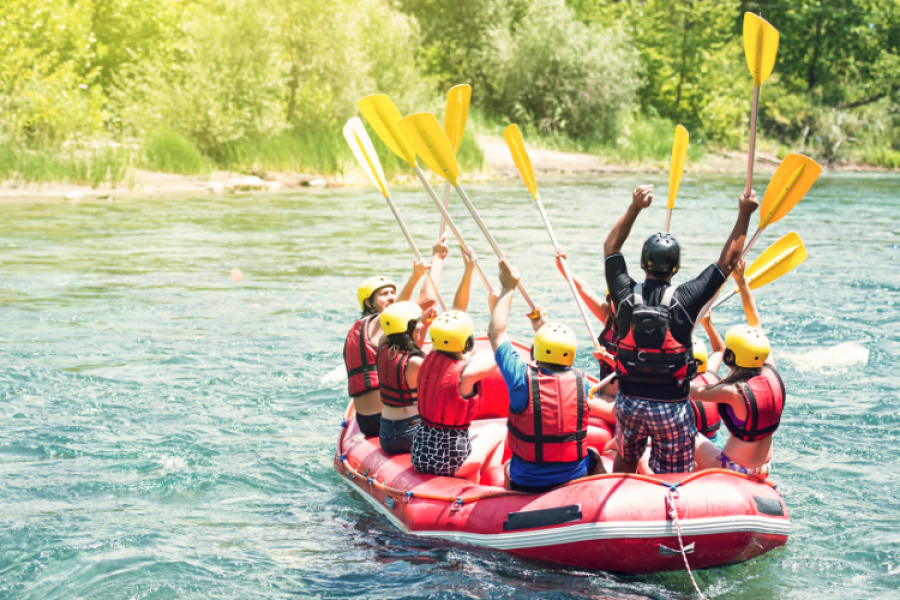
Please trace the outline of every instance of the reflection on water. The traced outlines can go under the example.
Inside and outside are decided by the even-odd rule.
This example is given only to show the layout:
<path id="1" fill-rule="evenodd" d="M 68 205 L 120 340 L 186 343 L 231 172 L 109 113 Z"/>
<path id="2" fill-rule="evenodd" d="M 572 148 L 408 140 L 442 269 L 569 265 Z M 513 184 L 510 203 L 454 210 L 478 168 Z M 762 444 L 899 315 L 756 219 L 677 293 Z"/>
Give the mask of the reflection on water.
<path id="1" fill-rule="evenodd" d="M 226 197 L 157 198 L 4 205 L 0 233 L 0 423 L 0 598 L 516 598 L 681 598 L 692 594 L 686 573 L 630 577 L 541 566 L 494 552 L 426 542 L 399 534 L 342 484 L 331 468 L 334 441 L 345 401 L 340 349 L 356 308 L 355 287 L 374 272 L 405 279 L 413 260 L 383 200 L 370 189 Z M 811 255 L 805 265 L 757 294 L 764 321 L 789 387 L 787 410 L 776 440 L 776 480 L 792 512 L 793 528 L 789 545 L 748 563 L 701 571 L 698 582 L 711 598 L 880 598 L 896 594 L 900 557 L 896 542 L 900 489 L 892 466 L 898 464 L 898 362 L 900 329 L 897 215 L 900 177 L 828 175 L 820 180 L 804 202 L 766 232 L 753 255 L 792 229 L 802 234 Z M 519 181 L 469 187 L 469 193 L 534 299 L 582 336 L 578 365 L 592 371 L 588 342 L 533 203 Z M 542 195 L 557 235 L 569 252 L 571 267 L 599 288 L 603 286 L 602 242 L 639 181 L 631 174 L 586 180 L 542 181 Z M 671 227 L 686 249 L 681 276 L 691 276 L 716 258 L 733 221 L 741 177 L 686 176 Z M 423 192 L 400 188 L 395 197 L 421 248 L 429 247 L 439 228 L 439 216 Z M 495 262 L 479 231 L 455 198 L 449 208 L 495 282 Z M 624 251 L 634 267 L 642 240 L 663 223 L 662 204 L 642 215 Z M 475 282 L 471 309 L 480 332 L 488 321 L 483 289 Z M 454 242 L 442 287 L 451 294 L 462 271 Z M 716 325 L 723 330 L 739 321 L 740 303 L 734 300 L 717 312 Z M 519 298 L 510 332 L 524 340 L 530 330 Z"/>

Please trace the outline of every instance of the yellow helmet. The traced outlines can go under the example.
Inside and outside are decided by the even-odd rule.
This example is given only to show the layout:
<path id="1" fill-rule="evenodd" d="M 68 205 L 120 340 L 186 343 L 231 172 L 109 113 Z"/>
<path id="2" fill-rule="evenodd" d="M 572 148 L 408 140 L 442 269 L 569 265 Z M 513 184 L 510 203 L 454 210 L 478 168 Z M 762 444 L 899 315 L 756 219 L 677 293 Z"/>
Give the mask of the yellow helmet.
<path id="1" fill-rule="evenodd" d="M 536 361 L 566 366 L 570 366 L 574 363 L 577 341 L 574 332 L 566 326 L 558 323 L 550 323 L 542 326 L 536 333 L 534 340 L 534 357 Z"/>
<path id="2" fill-rule="evenodd" d="M 697 373 L 700 374 L 707 371 L 708 355 L 708 351 L 705 343 L 699 337 L 693 337 L 692 339 L 693 357 L 697 366 Z"/>
<path id="3" fill-rule="evenodd" d="M 737 366 L 747 368 L 761 368 L 770 352 L 770 345 L 763 332 L 748 325 L 740 325 L 730 328 L 725 337 L 726 349 L 734 352 L 734 361 Z"/>
<path id="4" fill-rule="evenodd" d="M 471 319 L 464 311 L 449 311 L 438 316 L 431 324 L 430 333 L 434 349 L 449 352 L 462 352 L 465 348 L 467 340 L 474 334 L 474 325 Z"/>
<path id="5" fill-rule="evenodd" d="M 358 299 L 362 310 L 365 310 L 365 303 L 375 292 L 384 287 L 391 286 L 396 290 L 397 286 L 390 278 L 382 276 L 375 276 L 367 279 L 358 287 Z"/>
<path id="6" fill-rule="evenodd" d="M 380 315 L 379 319 L 384 332 L 388 335 L 406 332 L 410 321 L 419 319 L 422 315 L 422 311 L 417 303 L 410 301 L 400 301 L 388 306 Z"/>

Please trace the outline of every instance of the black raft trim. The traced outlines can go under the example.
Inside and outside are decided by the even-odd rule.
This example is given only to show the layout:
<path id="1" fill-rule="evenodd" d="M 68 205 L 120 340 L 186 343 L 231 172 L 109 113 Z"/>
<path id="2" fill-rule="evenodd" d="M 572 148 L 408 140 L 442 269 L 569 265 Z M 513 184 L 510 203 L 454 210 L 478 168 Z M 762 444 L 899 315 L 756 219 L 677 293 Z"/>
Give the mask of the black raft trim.
<path id="1" fill-rule="evenodd" d="M 503 526 L 503 531 L 512 531 L 542 527 L 578 521 L 582 519 L 581 504 L 577 504 L 547 509 L 508 513 L 508 517 Z"/>
<path id="2" fill-rule="evenodd" d="M 775 498 L 765 498 L 757 496 L 753 496 L 759 513 L 771 516 L 784 516 L 783 506 L 781 501 Z"/>

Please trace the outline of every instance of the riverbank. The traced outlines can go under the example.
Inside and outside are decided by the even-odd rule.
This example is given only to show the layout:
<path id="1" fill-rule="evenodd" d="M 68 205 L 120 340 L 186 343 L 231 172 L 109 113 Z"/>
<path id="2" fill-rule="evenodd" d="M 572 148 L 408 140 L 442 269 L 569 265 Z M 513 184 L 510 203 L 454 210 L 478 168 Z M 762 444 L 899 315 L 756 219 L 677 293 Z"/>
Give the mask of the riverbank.
<path id="1" fill-rule="evenodd" d="M 295 188 L 343 187 L 369 184 L 363 173 L 354 167 L 345 174 L 333 175 L 268 172 L 255 169 L 248 173 L 215 170 L 205 175 L 184 175 L 158 172 L 142 169 L 131 169 L 125 183 L 114 186 L 104 185 L 97 187 L 64 182 L 37 184 L 27 184 L 14 180 L 0 182 L 0 202 L 78 200 L 84 198 L 103 198 L 136 194 L 148 196 L 176 194 L 215 194 L 266 191 L 272 192 Z M 560 151 L 526 144 L 537 175 L 576 176 L 610 173 L 637 173 L 658 174 L 668 172 L 668 161 L 646 161 L 639 163 L 610 162 L 603 157 L 585 153 Z M 485 168 L 467 179 L 481 181 L 519 177 L 504 140 L 497 136 L 479 135 L 476 140 L 485 160 Z M 686 172 L 693 173 L 743 174 L 746 168 L 746 154 L 734 151 L 719 151 L 706 153 L 699 161 L 688 161 Z M 756 156 L 755 172 L 761 174 L 773 173 L 781 161 L 775 156 L 760 151 Z M 828 170 L 836 172 L 897 172 L 889 169 L 861 164 L 832 165 Z M 412 176 L 396 176 L 396 183 L 412 183 Z"/>

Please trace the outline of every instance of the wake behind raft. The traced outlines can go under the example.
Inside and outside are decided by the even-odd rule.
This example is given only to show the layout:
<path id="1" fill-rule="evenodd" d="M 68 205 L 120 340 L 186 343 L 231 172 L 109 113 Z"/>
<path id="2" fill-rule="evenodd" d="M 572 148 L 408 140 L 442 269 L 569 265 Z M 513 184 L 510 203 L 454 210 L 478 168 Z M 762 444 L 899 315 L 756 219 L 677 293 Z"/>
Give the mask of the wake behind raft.
<path id="1" fill-rule="evenodd" d="M 767 481 L 717 468 L 693 473 L 651 476 L 611 474 L 581 478 L 542 494 L 528 494 L 503 490 L 503 463 L 511 456 L 507 444 L 501 444 L 476 476 L 477 484 L 466 479 L 421 474 L 412 467 L 410 454 L 389 456 L 381 451 L 378 438 L 366 438 L 357 427 L 351 401 L 338 441 L 334 464 L 342 479 L 400 530 L 406 534 L 505 551 L 529 559 L 580 568 L 638 574 L 684 569 L 686 557 L 693 569 L 749 560 L 787 542 L 790 526 L 787 508 L 775 487 Z M 473 433 L 491 422 L 505 424 L 509 399 L 502 376 L 497 371 L 481 382 L 484 401 L 471 429 Z M 601 452 L 614 433 L 606 423 L 592 418 L 587 443 Z M 478 351 L 492 352 L 487 338 L 477 340 Z M 608 474 L 612 472 L 612 459 L 608 453 L 602 457 Z M 516 350 L 528 360 L 529 348 L 515 342 Z"/>

